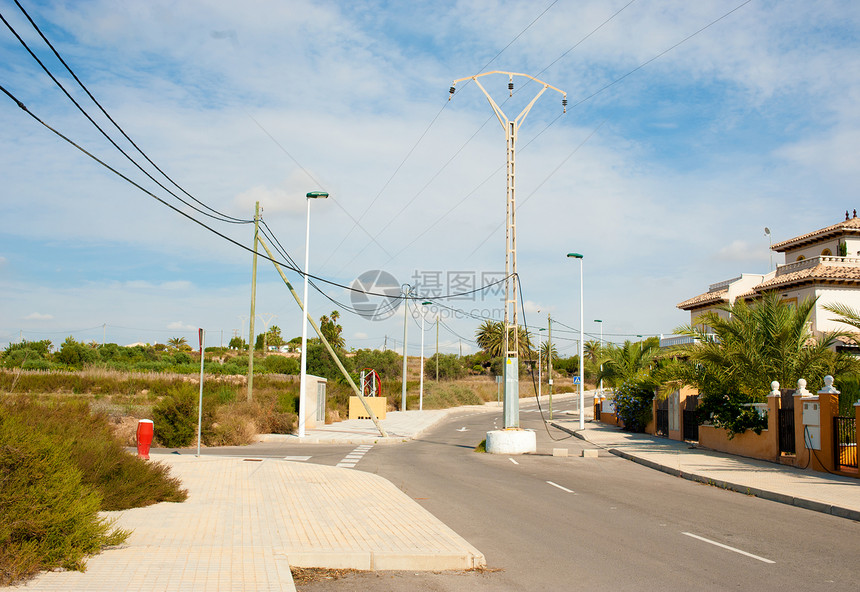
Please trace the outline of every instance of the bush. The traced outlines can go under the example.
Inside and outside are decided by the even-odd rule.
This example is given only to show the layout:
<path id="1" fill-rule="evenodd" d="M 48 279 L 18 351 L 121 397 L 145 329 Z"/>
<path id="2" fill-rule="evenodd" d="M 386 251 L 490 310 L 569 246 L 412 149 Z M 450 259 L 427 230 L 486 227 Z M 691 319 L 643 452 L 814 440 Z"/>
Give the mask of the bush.
<path id="1" fill-rule="evenodd" d="M 726 430 L 728 438 L 732 439 L 735 434 L 744 433 L 748 428 L 758 434 L 767 427 L 767 416 L 761 417 L 757 410 L 743 404 L 756 402 L 750 398 L 736 393 L 727 395 L 713 395 L 700 397 L 699 404 L 697 408 L 697 418 L 699 422 L 709 421 L 716 427 Z"/>
<path id="2" fill-rule="evenodd" d="M 163 446 L 171 448 L 180 448 L 190 445 L 196 437 L 198 413 L 197 414 L 199 392 L 192 384 L 184 383 L 175 388 L 171 395 L 167 396 L 153 408 L 153 416 L 155 436 Z M 211 411 L 204 406 L 204 420 L 202 429 L 207 431 L 211 422 Z"/>
<path id="3" fill-rule="evenodd" d="M 650 380 L 632 379 L 625 382 L 619 387 L 615 389 L 614 401 L 617 417 L 623 421 L 625 430 L 637 432 L 643 432 L 652 418 L 652 403 L 654 396 L 654 385 Z"/>
<path id="4" fill-rule="evenodd" d="M 425 377 L 431 379 L 435 379 L 436 375 L 436 360 L 438 355 L 439 361 L 438 366 L 439 378 L 443 380 L 454 380 L 462 378 L 466 375 L 466 369 L 461 359 L 455 354 L 435 354 L 431 357 L 426 359 L 424 369 Z"/>
<path id="5" fill-rule="evenodd" d="M 262 361 L 262 367 L 268 372 L 278 374 L 284 374 L 295 375 L 300 373 L 300 362 L 295 358 L 288 357 L 277 355 L 269 355 Z"/>
<path id="6" fill-rule="evenodd" d="M 121 544 L 131 533 L 113 528 L 111 522 L 99 517 L 100 497 L 96 491 L 82 482 L 82 472 L 68 460 L 72 447 L 70 441 L 61 442 L 46 434 L 41 434 L 30 425 L 15 418 L 8 410 L 0 408 L 0 481 L 3 485 L 3 494 L 0 498 L 0 585 L 7 585 L 41 571 L 57 567 L 80 570 L 85 569 L 85 558 L 107 546 Z"/>
<path id="7" fill-rule="evenodd" d="M 158 463 L 150 463 L 127 452 L 119 441 L 115 438 L 105 415 L 91 413 L 87 404 L 80 402 L 38 404 L 34 400 L 21 398 L 6 406 L 9 411 L 36 431 L 50 437 L 64 446 L 70 444 L 68 456 L 82 473 L 81 479 L 83 483 L 95 489 L 102 498 L 100 509 L 110 511 L 141 507 L 164 501 L 184 501 L 188 496 L 177 479 L 169 477 L 167 467 Z"/>
<path id="8" fill-rule="evenodd" d="M 325 347 L 320 340 L 317 339 L 307 342 L 307 372 L 313 375 L 325 378 L 332 381 L 345 382 L 345 378 L 338 368 Z M 352 372 L 354 363 L 351 357 L 341 356 L 340 361 L 348 372 Z"/>
<path id="9" fill-rule="evenodd" d="M 376 371 L 382 380 L 391 380 L 400 378 L 402 371 L 402 356 L 391 350 L 380 351 L 380 350 L 362 349 L 356 351 L 353 359 L 354 367 L 358 370 L 370 368 Z"/>

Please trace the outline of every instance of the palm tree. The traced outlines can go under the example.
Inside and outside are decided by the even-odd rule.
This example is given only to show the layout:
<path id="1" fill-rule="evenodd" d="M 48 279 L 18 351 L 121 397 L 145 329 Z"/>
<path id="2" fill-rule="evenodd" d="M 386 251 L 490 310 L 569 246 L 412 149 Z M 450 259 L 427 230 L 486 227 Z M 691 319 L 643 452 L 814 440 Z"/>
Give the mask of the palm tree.
<path id="1" fill-rule="evenodd" d="M 167 343 L 170 348 L 174 349 L 178 349 L 182 346 L 187 344 L 186 338 L 182 337 L 175 337 L 168 339 Z"/>
<path id="2" fill-rule="evenodd" d="M 493 357 L 498 357 L 504 355 L 504 338 L 505 334 L 504 323 L 500 321 L 485 320 L 479 327 L 476 333 L 476 340 L 479 346 L 486 352 Z M 519 351 L 525 353 L 531 351 L 531 344 L 529 336 L 525 328 L 519 327 L 518 331 L 519 339 Z"/>
<path id="3" fill-rule="evenodd" d="M 541 343 L 541 360 L 542 366 L 548 370 L 549 356 L 552 355 L 552 360 L 554 361 L 558 359 L 558 352 L 555 344 L 552 344 L 550 349 L 550 341 L 546 341 Z"/>
<path id="4" fill-rule="evenodd" d="M 584 353 L 586 360 L 591 362 L 593 364 L 597 363 L 598 359 L 601 355 L 603 347 L 601 342 L 593 340 L 589 340 L 584 342 Z"/>
<path id="5" fill-rule="evenodd" d="M 652 340 L 648 340 L 641 342 L 632 342 L 627 339 L 621 347 L 610 345 L 601 349 L 601 355 L 594 360 L 595 365 L 602 365 L 602 369 L 597 370 L 597 380 L 604 380 L 612 386 L 617 387 L 631 380 L 645 377 L 654 364 L 656 355 L 659 350 L 659 344 Z"/>
<path id="6" fill-rule="evenodd" d="M 685 326 L 675 332 L 695 337 L 698 342 L 684 348 L 684 352 L 689 356 L 686 375 L 702 390 L 725 395 L 735 392 L 753 400 L 762 400 L 774 380 L 785 386 L 793 385 L 800 377 L 812 384 L 820 382 L 827 373 L 852 372 L 857 363 L 846 354 L 833 352 L 833 347 L 844 332 L 827 332 L 816 338 L 811 332 L 809 320 L 817 299 L 808 299 L 796 306 L 791 306 L 780 298 L 779 293 L 769 292 L 751 305 L 742 300 L 718 307 L 718 311 L 729 314 L 726 318 L 715 311 L 706 312 L 696 320 L 697 326 Z"/>
<path id="7" fill-rule="evenodd" d="M 860 330 L 860 312 L 846 305 L 837 302 L 836 304 L 826 305 L 823 308 L 838 315 L 836 321 L 850 326 Z M 860 335 L 852 332 L 845 335 L 856 343 L 860 342 Z"/>

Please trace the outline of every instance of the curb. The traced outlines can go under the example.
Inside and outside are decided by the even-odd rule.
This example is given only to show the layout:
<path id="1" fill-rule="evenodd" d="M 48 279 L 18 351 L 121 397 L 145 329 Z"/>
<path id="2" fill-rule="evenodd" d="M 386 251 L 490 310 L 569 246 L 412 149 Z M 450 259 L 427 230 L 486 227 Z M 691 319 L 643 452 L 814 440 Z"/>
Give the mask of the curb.
<path id="1" fill-rule="evenodd" d="M 670 475 L 740 493 L 757 497 L 771 501 L 781 503 L 860 522 L 860 511 L 804 498 L 796 497 L 760 488 L 745 486 L 719 479 L 715 479 L 694 473 L 684 472 L 632 454 L 616 448 L 609 448 L 609 452 L 614 455 L 647 467 Z M 596 446 L 601 446 L 591 442 L 581 433 L 551 422 L 550 425 Z"/>
<path id="2" fill-rule="evenodd" d="M 824 503 L 804 498 L 800 498 L 754 487 L 745 486 L 722 480 L 708 477 L 694 473 L 684 472 L 631 454 L 612 447 L 609 452 L 615 455 L 652 469 L 689 480 L 744 494 L 753 496 L 768 500 L 856 521 L 860 521 L 860 511 Z"/>

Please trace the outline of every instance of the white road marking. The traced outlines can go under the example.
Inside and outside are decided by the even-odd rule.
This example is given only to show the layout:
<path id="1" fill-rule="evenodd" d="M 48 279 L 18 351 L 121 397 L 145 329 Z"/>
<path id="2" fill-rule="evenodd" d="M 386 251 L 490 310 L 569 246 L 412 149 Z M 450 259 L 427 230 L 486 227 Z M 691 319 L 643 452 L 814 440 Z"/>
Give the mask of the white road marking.
<path id="1" fill-rule="evenodd" d="M 353 468 L 374 445 L 360 445 L 344 457 L 336 466 L 344 468 Z"/>
<path id="2" fill-rule="evenodd" d="M 555 487 L 568 493 L 575 493 L 574 491 L 550 481 L 545 481 L 549 484 Z"/>
<path id="3" fill-rule="evenodd" d="M 465 426 L 455 430 L 459 432 L 464 432 L 468 431 L 468 427 L 467 429 Z"/>
<path id="4" fill-rule="evenodd" d="M 511 458 L 508 459 L 514 464 L 516 465 L 520 465 L 519 464 L 515 459 Z"/>
<path id="5" fill-rule="evenodd" d="M 288 461 L 295 461 L 300 462 L 309 460 L 312 456 L 287 456 L 283 458 L 283 460 Z"/>
<path id="6" fill-rule="evenodd" d="M 682 534 L 719 547 L 769 564 L 773 564 L 776 562 L 750 553 L 749 553 L 727 545 L 719 543 L 697 535 L 687 532 L 682 532 Z"/>

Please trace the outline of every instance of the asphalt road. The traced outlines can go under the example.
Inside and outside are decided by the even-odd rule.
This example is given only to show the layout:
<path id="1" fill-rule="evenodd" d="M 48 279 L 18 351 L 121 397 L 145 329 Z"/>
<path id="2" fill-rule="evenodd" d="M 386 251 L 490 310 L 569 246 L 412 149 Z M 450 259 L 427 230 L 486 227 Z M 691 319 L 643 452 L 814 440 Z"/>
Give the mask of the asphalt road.
<path id="1" fill-rule="evenodd" d="M 394 572 L 337 574 L 338 578 L 296 583 L 299 591 L 424 590 L 455 591 L 514 590 L 776 590 L 857 590 L 860 570 L 855 554 L 860 540 L 859 523 L 714 488 L 657 472 L 601 451 L 598 459 L 579 457 L 586 443 L 553 429 L 548 433 L 533 405 L 523 405 L 521 425 L 537 430 L 538 454 L 513 457 L 475 453 L 474 448 L 501 419 L 498 411 L 452 417 L 419 440 L 395 446 L 374 446 L 354 469 L 377 473 L 393 483 L 484 553 L 489 567 L 486 571 L 433 573 Z M 253 455 L 311 456 L 306 462 L 336 464 L 354 446 L 282 446 L 254 447 Z M 568 448 L 570 457 L 551 457 L 552 448 Z"/>

